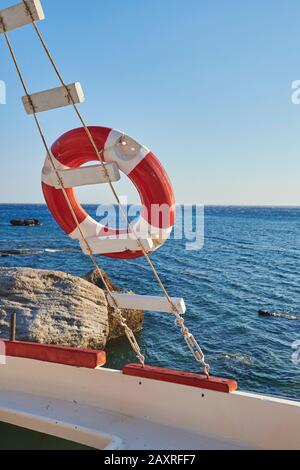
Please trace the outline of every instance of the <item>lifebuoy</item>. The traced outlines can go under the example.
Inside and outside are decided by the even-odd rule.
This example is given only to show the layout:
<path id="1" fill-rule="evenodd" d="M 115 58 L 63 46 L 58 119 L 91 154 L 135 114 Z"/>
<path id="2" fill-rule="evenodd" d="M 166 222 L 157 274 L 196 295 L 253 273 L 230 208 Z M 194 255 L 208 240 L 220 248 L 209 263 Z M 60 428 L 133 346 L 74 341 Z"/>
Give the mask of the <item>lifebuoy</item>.
<path id="1" fill-rule="evenodd" d="M 164 168 L 152 152 L 121 132 L 109 128 L 99 127 L 88 127 L 90 131 L 98 150 L 102 152 L 104 163 L 115 163 L 121 172 L 128 176 L 137 189 L 141 198 L 142 208 L 141 216 L 134 226 L 134 231 L 145 234 L 151 241 L 149 252 L 155 251 L 169 238 L 174 224 L 175 214 L 175 200 L 172 186 Z M 103 256 L 126 259 L 142 257 L 144 252 L 138 247 L 133 248 L 125 241 L 134 239 L 133 234 L 127 230 L 117 230 L 113 228 L 104 226 L 89 216 L 77 200 L 73 187 L 68 187 L 66 191 L 70 202 L 74 210 L 84 235 L 94 247 L 96 240 L 100 246 L 102 240 L 120 238 L 123 242 L 124 247 L 119 251 L 111 250 L 105 253 L 99 251 Z M 84 128 L 78 128 L 70 131 L 60 137 L 53 145 L 51 149 L 56 168 L 60 171 L 77 169 L 90 162 L 99 160 Z M 78 229 L 61 189 L 54 182 L 56 178 L 48 157 L 45 162 L 42 174 L 42 187 L 47 205 L 58 224 L 73 239 L 81 240 Z M 95 249 L 95 255 L 99 252 Z M 115 246 L 119 246 L 116 242 Z"/>

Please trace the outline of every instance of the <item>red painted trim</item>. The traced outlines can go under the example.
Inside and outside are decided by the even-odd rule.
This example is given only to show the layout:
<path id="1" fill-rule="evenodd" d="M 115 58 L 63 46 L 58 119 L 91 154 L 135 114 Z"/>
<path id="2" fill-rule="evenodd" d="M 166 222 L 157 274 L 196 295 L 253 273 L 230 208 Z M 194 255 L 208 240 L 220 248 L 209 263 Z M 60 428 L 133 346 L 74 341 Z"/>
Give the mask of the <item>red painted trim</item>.
<path id="1" fill-rule="evenodd" d="M 131 376 L 173 383 L 210 390 L 226 393 L 230 393 L 237 390 L 238 386 L 237 382 L 235 380 L 222 378 L 210 377 L 208 380 L 206 376 L 185 372 L 178 371 L 155 367 L 145 366 L 144 369 L 141 365 L 135 364 L 131 364 L 124 367 L 123 374 Z"/>
<path id="2" fill-rule="evenodd" d="M 6 356 L 24 358 L 53 363 L 85 368 L 93 369 L 97 367 L 105 365 L 106 361 L 106 353 L 102 351 L 86 350 L 61 346 L 47 345 L 15 341 L 16 342 L 4 341 L 6 351 Z"/>

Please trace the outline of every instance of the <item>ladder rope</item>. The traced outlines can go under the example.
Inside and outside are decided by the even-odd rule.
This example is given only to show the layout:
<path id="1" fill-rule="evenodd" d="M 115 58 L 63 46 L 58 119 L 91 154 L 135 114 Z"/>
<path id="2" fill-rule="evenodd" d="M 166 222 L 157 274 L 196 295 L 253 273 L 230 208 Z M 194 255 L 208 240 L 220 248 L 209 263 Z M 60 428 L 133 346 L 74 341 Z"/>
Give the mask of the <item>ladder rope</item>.
<path id="1" fill-rule="evenodd" d="M 107 170 L 104 164 L 103 151 L 102 149 L 100 152 L 91 133 L 69 90 L 54 60 L 50 51 L 45 42 L 39 29 L 27 4 L 26 0 L 22 0 L 26 6 L 28 13 L 31 17 L 33 26 L 40 41 L 51 63 L 58 78 L 68 94 L 69 100 L 85 131 L 90 141 L 101 164 L 105 171 L 105 175 L 108 179 L 109 185 L 112 191 L 116 201 L 122 212 L 122 214 L 128 227 L 134 235 L 143 254 L 152 270 L 153 273 L 173 311 L 177 311 L 177 308 L 172 301 L 161 280 L 150 258 L 141 241 L 138 237 L 124 210 L 119 197 L 110 178 Z"/>
<path id="2" fill-rule="evenodd" d="M 171 299 L 148 253 L 144 247 L 129 219 L 123 207 L 120 199 L 111 180 L 104 162 L 103 150 L 99 151 L 96 143 L 86 123 L 73 98 L 39 29 L 28 5 L 26 0 L 22 0 L 28 14 L 31 18 L 33 27 L 52 66 L 60 82 L 68 95 L 69 101 L 73 108 L 86 133 L 89 140 L 105 173 L 111 190 L 129 230 L 135 236 L 137 243 L 166 299 L 170 305 L 176 318 L 175 324 L 180 330 L 188 346 L 196 361 L 201 364 L 207 377 L 209 377 L 209 366 L 205 361 L 205 357 L 200 346 L 185 324 L 184 320 L 180 314 L 178 308 Z M 66 191 L 64 187 L 63 182 L 56 167 L 50 150 L 45 138 L 42 130 L 21 72 L 12 49 L 5 27 L 3 20 L 2 23 L 5 37 L 26 95 L 31 105 L 34 112 L 34 118 L 48 155 L 49 159 L 57 177 L 67 203 L 91 259 L 105 286 L 106 287 L 113 302 L 116 314 L 121 324 L 125 329 L 126 335 L 138 358 L 143 365 L 145 360 L 141 353 L 133 333 L 128 326 L 120 310 L 107 285 L 90 246 L 83 233 Z"/>
<path id="3" fill-rule="evenodd" d="M 91 260 L 107 291 L 110 298 L 114 305 L 114 315 L 124 329 L 128 340 L 137 357 L 142 365 L 143 367 L 145 364 L 145 359 L 142 354 L 133 332 L 126 323 L 126 320 L 123 316 L 112 294 L 112 292 L 105 278 L 101 269 L 98 264 L 90 246 L 84 235 L 77 217 L 69 198 L 58 170 L 55 165 L 53 157 L 45 137 L 29 92 L 22 73 L 19 66 L 12 46 L 6 31 L 4 23 L 0 16 L 0 22 L 2 26 L 6 42 L 25 93 L 32 107 L 34 119 L 47 154 L 52 167 L 56 175 L 65 199 L 81 237 L 86 246 Z"/>

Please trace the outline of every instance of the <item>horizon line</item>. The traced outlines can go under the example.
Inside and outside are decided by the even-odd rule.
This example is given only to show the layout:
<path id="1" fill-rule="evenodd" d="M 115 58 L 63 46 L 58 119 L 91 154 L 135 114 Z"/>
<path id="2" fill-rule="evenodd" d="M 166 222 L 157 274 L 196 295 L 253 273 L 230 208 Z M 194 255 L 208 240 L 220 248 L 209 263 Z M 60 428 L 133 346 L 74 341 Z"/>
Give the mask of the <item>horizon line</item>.
<path id="1" fill-rule="evenodd" d="M 195 206 L 214 207 L 229 207 L 260 208 L 300 208 L 300 203 L 299 205 L 285 204 L 245 204 L 215 203 L 211 204 L 199 203 L 176 203 L 176 206 L 182 206 L 191 207 Z M 6 206 L 11 205 L 15 206 L 19 205 L 24 206 L 47 206 L 46 202 L 42 203 L 33 203 L 27 202 L 29 203 L 15 202 L 10 203 L 8 202 L 0 202 L 0 206 Z M 82 202 L 81 205 L 90 205 L 97 206 L 101 205 L 106 206 L 110 205 L 115 206 L 119 205 L 115 203 L 104 203 Z M 138 206 L 141 204 L 135 203 L 129 203 L 128 206 Z"/>

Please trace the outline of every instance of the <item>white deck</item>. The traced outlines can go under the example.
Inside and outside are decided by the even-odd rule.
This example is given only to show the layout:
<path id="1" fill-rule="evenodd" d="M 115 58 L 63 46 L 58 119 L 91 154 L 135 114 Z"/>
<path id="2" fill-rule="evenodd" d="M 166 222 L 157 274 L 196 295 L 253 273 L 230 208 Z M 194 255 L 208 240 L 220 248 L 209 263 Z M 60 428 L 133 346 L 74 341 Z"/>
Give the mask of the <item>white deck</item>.
<path id="1" fill-rule="evenodd" d="M 177 450 L 258 448 L 271 449 L 300 449 L 300 403 L 243 393 L 226 394 L 146 379 L 124 376 L 121 372 L 104 369 L 92 370 L 39 362 L 26 359 L 8 358 L 7 366 L 0 366 L 0 421 L 6 422 L 74 441 L 99 449 L 124 449 Z"/>
<path id="2" fill-rule="evenodd" d="M 0 413 L 0 420 L 22 427 L 26 427 L 64 438 L 68 437 L 74 441 L 74 428 L 80 436 L 80 443 L 99 448 L 118 450 L 167 450 L 176 449 L 180 450 L 241 449 L 242 447 L 224 442 L 194 433 L 155 423 L 145 419 L 137 418 L 120 413 L 104 410 L 97 407 L 79 404 L 67 401 L 36 397 L 31 395 L 11 393 L 0 393 L 1 408 Z M 27 412 L 24 413 L 24 406 Z"/>

